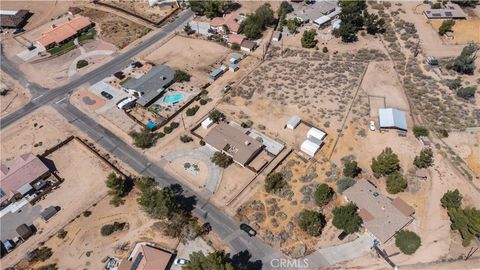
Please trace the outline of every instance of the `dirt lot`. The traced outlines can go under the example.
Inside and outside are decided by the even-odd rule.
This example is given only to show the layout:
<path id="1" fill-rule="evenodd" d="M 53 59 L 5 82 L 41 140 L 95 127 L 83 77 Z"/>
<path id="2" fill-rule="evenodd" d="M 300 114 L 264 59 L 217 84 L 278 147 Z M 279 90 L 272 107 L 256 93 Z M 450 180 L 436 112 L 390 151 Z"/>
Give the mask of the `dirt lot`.
<path id="1" fill-rule="evenodd" d="M 448 44 L 461 44 L 476 43 L 480 43 L 480 32 L 477 30 L 480 29 L 480 18 L 470 18 L 466 20 L 456 20 L 454 25 L 452 29 L 453 31 L 454 39 L 449 39 L 442 36 L 442 41 Z M 430 23 L 435 31 L 438 31 L 439 28 L 443 21 L 444 20 L 429 20 Z"/>
<path id="2" fill-rule="evenodd" d="M 28 249 L 29 250 L 46 240 L 82 212 L 107 194 L 107 188 L 104 183 L 108 174 L 113 170 L 88 150 L 85 146 L 74 140 L 47 156 L 47 159 L 51 160 L 58 171 L 60 177 L 64 178 L 64 182 L 60 184 L 60 187 L 47 194 L 44 199 L 40 200 L 37 204 L 44 209 L 51 206 L 58 206 L 62 209 L 53 217 L 47 223 L 42 220 L 38 219 L 33 223 L 37 229 L 37 234 L 18 247 L 6 257 L 4 263 L 9 264 L 13 263 L 24 255 Z"/>
<path id="3" fill-rule="evenodd" d="M 158 49 L 147 55 L 142 56 L 143 61 L 152 62 L 156 64 L 165 64 L 176 69 L 182 69 L 188 72 L 192 75 L 206 82 L 209 73 L 213 70 L 213 65 L 217 62 L 223 60 L 229 50 L 226 48 L 213 42 L 183 37 L 179 36 L 175 36 Z"/>
<path id="4" fill-rule="evenodd" d="M 0 96 L 0 107 L 1 109 L 0 116 L 5 116 L 19 109 L 23 106 L 28 103 L 31 97 L 29 92 L 25 90 L 25 89 L 9 76 L 4 73 L 0 73 L 0 91 L 6 91 L 6 94 Z"/>
<path id="5" fill-rule="evenodd" d="M 100 38 L 114 45 L 118 48 L 121 49 L 125 47 L 139 38 L 147 34 L 151 29 L 128 20 L 122 17 L 118 16 L 114 16 L 107 12 L 85 7 L 81 13 L 83 15 L 88 17 L 96 23 L 97 30 L 99 28 L 98 34 Z"/>
<path id="6" fill-rule="evenodd" d="M 443 140 L 452 148 L 455 153 L 465 161 L 472 170 L 476 173 L 477 183 L 479 182 L 478 179 L 480 176 L 480 132 L 451 132 L 448 137 Z"/>
<path id="7" fill-rule="evenodd" d="M 120 0 L 116 1 L 101 1 L 108 4 L 113 5 L 122 9 L 129 12 L 133 13 L 149 20 L 156 23 L 160 22 L 163 18 L 173 12 L 177 6 L 175 3 L 169 3 L 153 6 L 155 7 L 150 7 L 147 1 L 134 1 L 134 2 L 127 0 Z"/>

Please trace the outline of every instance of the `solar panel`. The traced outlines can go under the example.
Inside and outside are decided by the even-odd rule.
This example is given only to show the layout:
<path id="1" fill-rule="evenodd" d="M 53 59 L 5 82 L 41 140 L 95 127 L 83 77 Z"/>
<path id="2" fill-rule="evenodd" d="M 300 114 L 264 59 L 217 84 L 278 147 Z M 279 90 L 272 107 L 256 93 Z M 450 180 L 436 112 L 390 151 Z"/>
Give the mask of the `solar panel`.
<path id="1" fill-rule="evenodd" d="M 452 12 L 448 11 L 446 11 L 445 14 L 446 16 L 451 17 L 453 15 Z"/>
<path id="2" fill-rule="evenodd" d="M 442 15 L 439 13 L 432 13 L 431 15 L 435 17 L 439 17 Z"/>

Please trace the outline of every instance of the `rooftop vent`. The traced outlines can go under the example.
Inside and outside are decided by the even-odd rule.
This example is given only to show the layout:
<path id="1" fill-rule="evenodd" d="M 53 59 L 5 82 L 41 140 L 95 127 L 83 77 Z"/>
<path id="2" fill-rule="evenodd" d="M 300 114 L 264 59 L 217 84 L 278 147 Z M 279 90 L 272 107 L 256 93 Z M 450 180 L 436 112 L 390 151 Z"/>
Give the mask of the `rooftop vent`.
<path id="1" fill-rule="evenodd" d="M 245 141 L 245 145 L 247 146 L 251 144 L 250 141 Z"/>
<path id="2" fill-rule="evenodd" d="M 374 197 L 378 197 L 379 195 L 379 193 L 378 192 L 374 192 L 373 195 Z"/>

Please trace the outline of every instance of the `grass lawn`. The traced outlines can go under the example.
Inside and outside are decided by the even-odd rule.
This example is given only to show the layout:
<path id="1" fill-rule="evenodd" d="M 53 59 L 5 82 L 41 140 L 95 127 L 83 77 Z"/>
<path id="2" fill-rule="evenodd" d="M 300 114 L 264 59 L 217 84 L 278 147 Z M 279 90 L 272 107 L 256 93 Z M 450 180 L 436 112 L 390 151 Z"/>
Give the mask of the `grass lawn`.
<path id="1" fill-rule="evenodd" d="M 48 50 L 48 51 L 51 55 L 55 55 L 62 54 L 71 50 L 75 48 L 74 39 L 73 39 L 68 42 L 62 45 L 54 47 Z M 90 28 L 87 32 L 82 33 L 77 37 L 79 41 L 80 42 L 81 42 L 94 39 L 96 35 L 96 32 L 94 28 Z"/>

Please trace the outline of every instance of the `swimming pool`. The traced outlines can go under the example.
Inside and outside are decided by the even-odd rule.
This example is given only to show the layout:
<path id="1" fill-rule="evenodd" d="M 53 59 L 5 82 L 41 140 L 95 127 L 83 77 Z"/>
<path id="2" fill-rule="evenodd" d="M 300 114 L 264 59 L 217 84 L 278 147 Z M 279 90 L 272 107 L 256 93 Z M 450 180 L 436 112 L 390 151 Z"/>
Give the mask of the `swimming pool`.
<path id="1" fill-rule="evenodd" d="M 173 94 L 167 95 L 163 98 L 163 102 L 170 104 L 176 103 L 182 101 L 185 97 L 185 95 L 181 93 L 175 93 Z"/>

